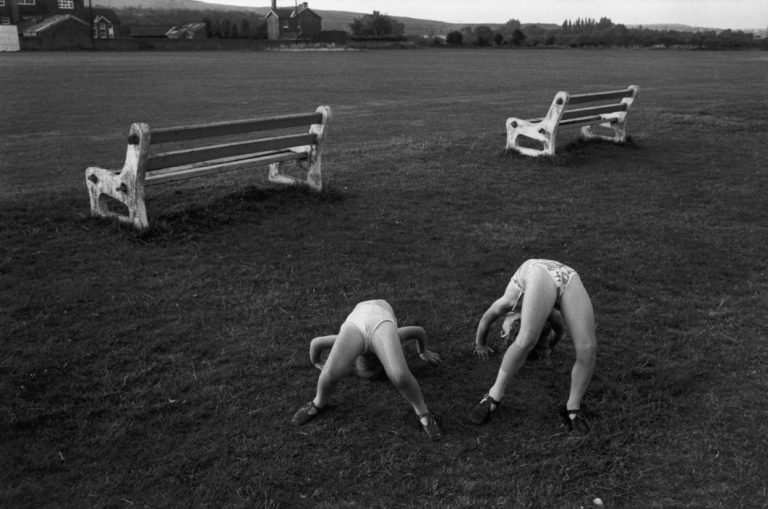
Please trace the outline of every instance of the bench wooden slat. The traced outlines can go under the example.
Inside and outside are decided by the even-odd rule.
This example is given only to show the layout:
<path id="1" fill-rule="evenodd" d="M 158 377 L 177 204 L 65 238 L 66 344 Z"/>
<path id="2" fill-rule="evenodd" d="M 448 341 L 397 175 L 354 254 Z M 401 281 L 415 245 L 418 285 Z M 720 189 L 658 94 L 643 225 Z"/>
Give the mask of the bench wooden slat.
<path id="1" fill-rule="evenodd" d="M 585 124 L 594 123 L 598 121 L 605 122 L 617 122 L 617 118 L 606 118 L 600 115 L 593 115 L 589 116 L 583 116 L 565 120 L 561 120 L 558 124 L 560 126 L 565 126 L 581 124 Z M 536 123 L 541 122 L 544 118 L 542 118 L 527 120 L 532 123 Z"/>
<path id="2" fill-rule="evenodd" d="M 558 124 L 563 127 L 585 125 L 603 123 L 609 122 L 614 123 L 618 122 L 618 118 L 606 118 L 600 115 L 592 115 L 594 116 L 580 117 L 563 121 Z"/>
<path id="3" fill-rule="evenodd" d="M 611 100 L 622 99 L 633 95 L 633 89 L 620 90 L 585 94 L 578 94 L 570 95 L 568 101 L 568 105 L 574 105 L 586 103 Z"/>
<path id="4" fill-rule="evenodd" d="M 207 161 L 232 156 L 276 150 L 292 147 L 315 144 L 317 140 L 316 135 L 312 133 L 300 134 L 268 138 L 252 141 L 247 141 L 162 153 L 149 157 L 147 164 L 147 172 L 154 171 L 162 168 L 175 167 L 194 162 Z"/>
<path id="5" fill-rule="evenodd" d="M 566 110 L 561 117 L 561 124 L 565 120 L 582 117 L 586 117 L 594 115 L 598 115 L 606 113 L 613 113 L 625 111 L 627 110 L 627 105 L 623 103 L 614 104 L 569 110 Z"/>
<path id="6" fill-rule="evenodd" d="M 183 165 L 158 169 L 151 172 L 146 175 L 145 179 L 157 178 L 160 175 L 201 167 L 229 163 L 235 164 L 243 160 L 248 160 L 256 158 L 265 157 L 277 154 L 293 154 L 298 158 L 302 158 L 307 157 L 305 153 L 286 150 L 275 150 L 262 152 L 257 154 L 251 153 L 203 161 L 198 161 Z"/>
<path id="7" fill-rule="evenodd" d="M 151 132 L 151 142 L 154 144 L 183 141 L 219 136 L 236 135 L 250 132 L 306 126 L 322 123 L 322 115 L 318 113 L 311 113 L 242 120 L 236 121 L 201 124 L 187 126 L 155 129 Z"/>
<path id="8" fill-rule="evenodd" d="M 208 164 L 196 163 L 160 170 L 147 175 L 145 179 L 145 185 L 149 186 L 168 182 L 188 179 L 209 174 L 248 168 L 283 161 L 307 159 L 307 154 L 300 152 L 285 151 L 281 152 L 269 152 L 253 157 L 241 158 L 243 157 L 225 158 L 208 162 Z"/>
<path id="9" fill-rule="evenodd" d="M 607 105 L 588 108 L 584 108 L 572 110 L 566 110 L 561 117 L 559 125 L 563 125 L 573 123 L 568 121 L 572 119 L 586 118 L 605 113 L 611 113 L 624 111 L 628 110 L 625 104 L 618 103 L 613 105 Z M 544 120 L 545 117 L 538 117 L 540 118 L 528 119 L 528 122 L 534 123 L 538 123 Z"/>

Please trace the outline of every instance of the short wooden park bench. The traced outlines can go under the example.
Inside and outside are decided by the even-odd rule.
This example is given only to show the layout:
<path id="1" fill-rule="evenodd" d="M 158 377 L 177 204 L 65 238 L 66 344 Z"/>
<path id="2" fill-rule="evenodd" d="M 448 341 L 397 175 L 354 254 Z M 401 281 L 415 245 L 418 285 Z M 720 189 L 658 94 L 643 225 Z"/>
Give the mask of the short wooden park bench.
<path id="1" fill-rule="evenodd" d="M 144 123 L 131 124 L 124 166 L 119 171 L 90 166 L 85 173 L 92 215 L 115 218 L 141 229 L 148 228 L 145 200 L 145 187 L 238 169 L 249 169 L 265 165 L 269 167 L 268 181 L 289 184 L 305 184 L 316 190 L 322 190 L 321 164 L 325 131 L 331 112 L 329 106 L 319 106 L 316 112 L 213 123 L 153 129 Z M 282 164 L 294 160 L 306 175 L 306 180 L 281 173 Z M 164 144 L 167 148 L 171 143 L 172 150 L 157 153 L 156 147 Z M 120 202 L 125 207 L 116 207 L 110 203 L 111 199 Z M 241 141 L 220 141 L 225 137 L 236 137 Z M 298 128 L 309 129 L 297 134 Z M 183 142 L 194 141 L 192 146 Z"/>
<path id="2" fill-rule="evenodd" d="M 632 84 L 628 89 L 584 94 L 570 94 L 564 91 L 558 91 L 545 117 L 526 120 L 512 117 L 506 120 L 507 141 L 506 148 L 530 156 L 555 155 L 556 135 L 558 128 L 581 127 L 581 137 L 587 139 L 597 138 L 619 143 L 626 141 L 626 122 L 631 107 L 638 93 L 639 88 Z M 540 145 L 542 148 L 534 148 L 530 145 Z M 584 106 L 578 108 L 572 106 Z"/>

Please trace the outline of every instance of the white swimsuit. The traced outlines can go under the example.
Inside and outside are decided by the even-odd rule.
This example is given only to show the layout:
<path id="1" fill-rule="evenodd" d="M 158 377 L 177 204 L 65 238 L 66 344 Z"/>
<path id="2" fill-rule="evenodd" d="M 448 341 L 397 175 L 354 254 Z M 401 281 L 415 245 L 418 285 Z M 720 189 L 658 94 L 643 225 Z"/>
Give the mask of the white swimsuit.
<path id="1" fill-rule="evenodd" d="M 388 321 L 393 323 L 397 328 L 397 322 L 392 308 L 385 300 L 372 300 L 359 303 L 348 316 L 344 323 L 349 323 L 357 328 L 363 336 L 365 344 L 365 353 L 372 351 L 371 348 L 371 340 L 376 329 L 383 323 Z"/>

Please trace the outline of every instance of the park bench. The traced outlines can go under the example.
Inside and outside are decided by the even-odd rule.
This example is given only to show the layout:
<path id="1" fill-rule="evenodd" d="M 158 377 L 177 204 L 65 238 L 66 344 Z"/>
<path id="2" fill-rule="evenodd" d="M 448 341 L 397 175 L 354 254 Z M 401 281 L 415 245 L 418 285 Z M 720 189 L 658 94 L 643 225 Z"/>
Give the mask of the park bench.
<path id="1" fill-rule="evenodd" d="M 90 166 L 85 173 L 92 215 L 115 218 L 141 229 L 148 228 L 145 200 L 145 187 L 234 170 L 268 166 L 268 181 L 286 184 L 305 184 L 317 191 L 322 190 L 321 161 L 325 129 L 331 114 L 329 106 L 320 106 L 313 113 L 298 114 L 165 128 L 151 129 L 146 123 L 135 123 L 130 126 L 125 162 L 119 171 Z M 306 180 L 281 172 L 282 164 L 293 160 L 302 171 L 306 171 Z M 157 147 L 165 144 L 172 149 L 160 153 Z"/>
<path id="2" fill-rule="evenodd" d="M 587 139 L 597 138 L 617 142 L 625 142 L 627 116 L 639 90 L 637 86 L 631 85 L 627 89 L 584 94 L 570 94 L 564 91 L 558 91 L 545 117 L 526 120 L 512 117 L 506 120 L 507 141 L 506 148 L 530 156 L 555 155 L 556 133 L 559 128 L 574 127 L 581 127 L 581 137 Z M 531 147 L 538 144 L 541 148 Z M 571 108 L 578 105 L 583 107 Z"/>

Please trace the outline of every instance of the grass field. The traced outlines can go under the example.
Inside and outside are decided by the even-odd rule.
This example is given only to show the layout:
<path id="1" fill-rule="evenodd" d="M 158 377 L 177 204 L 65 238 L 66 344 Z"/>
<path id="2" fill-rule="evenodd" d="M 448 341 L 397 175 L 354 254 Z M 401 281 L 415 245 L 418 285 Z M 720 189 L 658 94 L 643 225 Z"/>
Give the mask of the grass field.
<path id="1" fill-rule="evenodd" d="M 768 353 L 767 336 L 768 154 L 768 56 L 761 52 L 419 50 L 321 53 L 0 53 L 0 471 L 0 507 L 582 507 L 600 496 L 607 507 L 768 507 Z M 138 121 L 164 126 L 313 110 L 320 103 L 334 108 L 324 166 L 327 190 L 319 194 L 267 185 L 264 171 L 149 189 L 148 208 L 152 228 L 144 233 L 89 218 L 83 175 L 87 165 L 119 166 L 129 124 Z M 528 257 L 555 258 L 579 270 L 594 303 L 598 324 L 598 368 L 585 401 L 595 432 L 581 442 L 569 439 L 554 412 L 566 397 L 573 350 L 567 341 L 556 349 L 551 364 L 533 363 L 525 366 L 495 418 L 482 428 L 470 425 L 466 413 L 493 382 L 500 358 L 480 362 L 472 354 L 475 327 L 483 311 L 503 290 L 513 270 Z M 443 442 L 427 443 L 410 409 L 389 383 L 348 378 L 340 386 L 326 415 L 301 429 L 289 425 L 292 413 L 313 396 L 317 374 L 306 356 L 310 338 L 335 331 L 357 301 L 383 297 L 393 304 L 401 324 L 426 327 L 429 345 L 447 361 L 437 369 L 424 365 L 410 347 L 406 353 L 428 403 L 442 422 Z M 565 131 L 554 159 L 536 160 L 503 153 L 505 117 L 543 115 L 557 89 L 584 92 L 629 86 L 642 87 L 628 126 L 633 141 L 623 146 L 574 143 L 575 132 Z"/>

